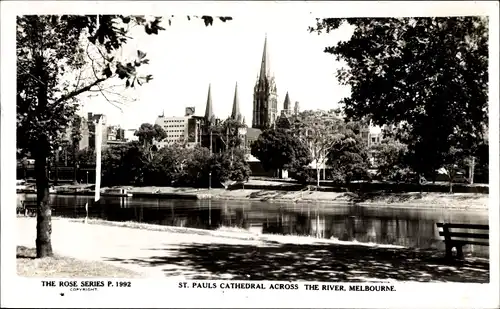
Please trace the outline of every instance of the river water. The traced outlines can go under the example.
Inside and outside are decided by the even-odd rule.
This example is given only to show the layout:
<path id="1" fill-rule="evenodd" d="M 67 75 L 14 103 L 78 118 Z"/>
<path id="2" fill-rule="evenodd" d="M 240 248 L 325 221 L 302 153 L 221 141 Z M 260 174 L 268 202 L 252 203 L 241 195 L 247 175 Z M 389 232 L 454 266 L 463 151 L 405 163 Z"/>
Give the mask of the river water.
<path id="1" fill-rule="evenodd" d="M 424 249 L 436 248 L 444 251 L 444 245 L 436 226 L 436 222 L 488 224 L 488 211 L 441 210 L 432 210 L 381 208 L 355 206 L 344 204 L 295 204 L 273 203 L 257 201 L 188 200 L 182 199 L 130 198 L 102 197 L 99 203 L 94 203 L 93 196 L 72 196 L 50 195 L 50 203 L 53 207 L 53 215 L 77 218 L 85 217 L 85 203 L 89 204 L 89 218 L 97 218 L 113 221 L 132 221 L 163 225 L 207 229 L 216 229 L 222 227 L 233 227 L 242 228 L 256 233 L 294 235 L 304 235 L 352 241 L 399 245 Z M 470 253 L 474 256 L 488 256 L 488 247 L 480 246 L 466 246 L 463 253 Z M 18 194 L 18 204 L 22 200 L 35 200 L 37 196 L 29 194 Z"/>

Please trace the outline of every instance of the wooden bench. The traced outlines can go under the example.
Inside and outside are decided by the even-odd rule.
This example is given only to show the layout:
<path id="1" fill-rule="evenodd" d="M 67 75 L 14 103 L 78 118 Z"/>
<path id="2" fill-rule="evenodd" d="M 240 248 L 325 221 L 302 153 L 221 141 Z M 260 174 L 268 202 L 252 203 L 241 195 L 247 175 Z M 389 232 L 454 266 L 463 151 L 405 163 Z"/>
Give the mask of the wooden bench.
<path id="1" fill-rule="evenodd" d="M 446 257 L 451 259 L 452 255 L 452 250 L 454 246 L 457 252 L 457 258 L 463 259 L 463 252 L 462 247 L 469 244 L 476 245 L 489 246 L 489 225 L 471 224 L 438 223 L 436 223 L 437 227 L 443 229 L 439 231 L 439 235 L 444 237 L 444 240 L 446 248 Z M 477 230 L 477 232 L 473 232 L 455 231 L 458 230 Z M 486 233 L 482 233 L 479 231 L 486 231 Z"/>

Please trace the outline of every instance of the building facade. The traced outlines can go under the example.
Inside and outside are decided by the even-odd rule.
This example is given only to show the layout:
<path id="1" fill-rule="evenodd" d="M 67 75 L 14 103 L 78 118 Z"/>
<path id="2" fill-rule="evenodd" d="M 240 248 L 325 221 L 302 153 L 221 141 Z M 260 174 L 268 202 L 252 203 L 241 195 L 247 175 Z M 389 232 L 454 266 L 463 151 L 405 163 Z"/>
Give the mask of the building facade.
<path id="1" fill-rule="evenodd" d="M 189 116 L 178 117 L 172 116 L 168 117 L 164 115 L 159 115 L 154 123 L 160 126 L 165 130 L 167 136 L 165 140 L 168 143 L 183 142 L 187 141 L 188 137 L 188 126 Z"/>

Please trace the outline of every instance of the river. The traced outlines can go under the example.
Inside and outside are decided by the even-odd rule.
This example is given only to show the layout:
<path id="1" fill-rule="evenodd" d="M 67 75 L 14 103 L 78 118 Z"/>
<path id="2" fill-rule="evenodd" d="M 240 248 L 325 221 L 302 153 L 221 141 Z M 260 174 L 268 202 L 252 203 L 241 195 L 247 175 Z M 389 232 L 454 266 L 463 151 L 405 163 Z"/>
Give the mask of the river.
<path id="1" fill-rule="evenodd" d="M 89 203 L 89 218 L 97 218 L 113 221 L 133 221 L 154 224 L 205 229 L 216 229 L 222 227 L 233 227 L 242 228 L 256 233 L 294 235 L 304 235 L 352 241 L 399 245 L 424 249 L 436 248 L 444 251 L 444 245 L 436 226 L 436 222 L 488 224 L 488 212 L 441 209 L 437 210 L 427 210 L 365 207 L 342 204 L 285 204 L 256 201 L 192 200 L 174 199 L 102 197 L 99 203 L 94 203 L 92 196 L 74 196 L 50 195 L 50 203 L 53 207 L 53 215 L 76 218 L 85 218 L 85 203 Z M 480 246 L 465 246 L 463 252 L 478 256 L 488 256 L 488 247 Z M 36 196 L 32 194 L 18 194 L 18 204 L 22 199 L 35 200 Z"/>

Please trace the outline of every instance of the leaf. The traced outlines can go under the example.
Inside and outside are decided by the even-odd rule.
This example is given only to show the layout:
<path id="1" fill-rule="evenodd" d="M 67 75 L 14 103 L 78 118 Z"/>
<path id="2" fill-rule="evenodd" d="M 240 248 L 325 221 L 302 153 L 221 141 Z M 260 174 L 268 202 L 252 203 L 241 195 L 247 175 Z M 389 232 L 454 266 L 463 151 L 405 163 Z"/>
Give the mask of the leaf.
<path id="1" fill-rule="evenodd" d="M 146 53 L 143 52 L 139 50 L 137 52 L 139 60 L 140 59 L 142 59 L 146 57 Z"/>
<path id="2" fill-rule="evenodd" d="M 110 78 L 112 75 L 113 74 L 109 66 L 109 65 L 104 69 L 103 74 L 108 78 Z"/>
<path id="3" fill-rule="evenodd" d="M 209 26 L 210 24 L 210 27 L 213 23 L 213 18 L 210 16 L 206 16 L 207 15 L 200 17 L 204 20 L 205 26 Z"/>

